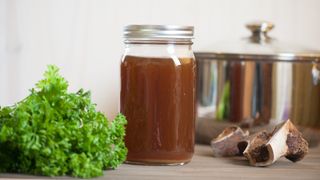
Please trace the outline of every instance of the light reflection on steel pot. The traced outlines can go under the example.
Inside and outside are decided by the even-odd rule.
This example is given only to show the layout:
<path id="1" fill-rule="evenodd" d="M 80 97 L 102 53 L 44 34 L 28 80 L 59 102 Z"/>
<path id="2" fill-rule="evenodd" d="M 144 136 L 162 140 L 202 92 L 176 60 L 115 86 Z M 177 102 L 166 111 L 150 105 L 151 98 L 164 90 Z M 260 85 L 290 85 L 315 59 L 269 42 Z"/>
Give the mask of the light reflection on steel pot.
<path id="1" fill-rule="evenodd" d="M 274 27 L 272 23 L 266 22 L 250 23 L 246 27 L 252 31 L 251 36 L 235 43 L 219 44 L 215 47 L 203 52 L 196 52 L 198 78 L 197 85 L 198 114 L 197 131 L 197 141 L 207 143 L 225 127 L 233 124 L 237 124 L 249 128 L 253 132 L 259 129 L 271 128 L 275 125 L 287 119 L 291 119 L 296 125 L 298 125 L 312 145 L 316 145 L 320 140 L 319 131 L 311 129 L 320 129 L 320 52 L 303 48 L 289 44 L 282 43 L 267 34 Z"/>

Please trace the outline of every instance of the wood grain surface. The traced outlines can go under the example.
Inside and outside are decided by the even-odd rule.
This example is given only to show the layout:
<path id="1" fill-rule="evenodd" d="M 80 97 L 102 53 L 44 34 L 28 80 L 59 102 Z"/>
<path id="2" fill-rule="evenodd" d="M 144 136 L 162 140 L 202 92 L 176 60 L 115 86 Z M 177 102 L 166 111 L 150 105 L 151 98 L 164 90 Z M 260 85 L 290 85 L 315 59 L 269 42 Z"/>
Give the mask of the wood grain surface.
<path id="1" fill-rule="evenodd" d="M 109 170 L 104 172 L 105 175 L 96 179 L 113 180 L 143 180 L 150 179 L 155 180 L 162 179 L 185 180 L 222 179 L 226 180 L 230 179 L 234 179 L 238 180 L 243 179 L 274 180 L 278 179 L 303 180 L 320 180 L 320 147 L 311 149 L 308 155 L 301 162 L 293 163 L 283 158 L 272 166 L 263 168 L 259 167 L 251 167 L 243 157 L 223 158 L 217 158 L 213 157 L 209 146 L 201 145 L 197 145 L 195 154 L 192 161 L 190 163 L 183 166 L 150 166 L 132 165 L 124 164 L 115 170 Z M 0 178 L 17 179 L 53 179 L 47 177 L 12 174 L 0 174 Z M 57 179 L 68 179 L 71 177 L 57 177 Z"/>

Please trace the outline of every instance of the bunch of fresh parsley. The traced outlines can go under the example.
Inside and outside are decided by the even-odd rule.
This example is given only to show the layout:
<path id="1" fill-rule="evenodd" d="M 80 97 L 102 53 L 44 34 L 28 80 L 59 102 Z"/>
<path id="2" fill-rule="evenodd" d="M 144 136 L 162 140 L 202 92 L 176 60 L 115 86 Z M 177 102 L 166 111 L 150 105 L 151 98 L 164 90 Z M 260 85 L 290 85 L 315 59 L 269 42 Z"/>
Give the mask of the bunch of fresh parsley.
<path id="1" fill-rule="evenodd" d="M 96 111 L 95 106 L 91 101 L 90 92 L 86 92 L 81 89 L 76 93 L 70 93 L 67 91 L 68 85 L 67 81 L 59 75 L 59 70 L 56 66 L 50 65 L 44 75 L 45 78 L 37 83 L 35 88 L 30 90 L 30 95 L 13 106 L 0 108 L 0 172 L 11 172 L 26 173 L 53 176 L 69 175 L 77 177 L 88 178 L 102 175 L 104 169 L 115 168 L 125 160 L 127 152 L 124 142 L 126 120 L 124 116 L 120 114 L 110 123 L 102 113 Z"/>

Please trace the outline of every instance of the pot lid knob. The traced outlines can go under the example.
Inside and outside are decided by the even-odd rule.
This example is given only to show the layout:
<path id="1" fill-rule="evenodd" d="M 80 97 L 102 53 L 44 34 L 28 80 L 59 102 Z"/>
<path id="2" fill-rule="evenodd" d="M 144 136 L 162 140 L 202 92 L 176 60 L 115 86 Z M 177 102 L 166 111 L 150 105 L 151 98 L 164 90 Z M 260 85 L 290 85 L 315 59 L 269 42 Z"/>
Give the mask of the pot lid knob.
<path id="1" fill-rule="evenodd" d="M 273 29 L 274 28 L 274 24 L 270 22 L 264 21 L 256 21 L 258 22 L 253 22 L 246 24 L 246 27 L 250 30 L 251 30 L 252 33 L 257 33 L 257 32 L 261 33 L 262 32 L 266 33 Z"/>
<path id="2" fill-rule="evenodd" d="M 266 34 L 274 28 L 274 24 L 270 22 L 266 21 L 255 21 L 257 22 L 253 22 L 246 24 L 246 26 L 252 33 L 251 37 L 249 38 L 254 42 L 259 42 L 263 41 L 268 42 L 271 38 Z"/>

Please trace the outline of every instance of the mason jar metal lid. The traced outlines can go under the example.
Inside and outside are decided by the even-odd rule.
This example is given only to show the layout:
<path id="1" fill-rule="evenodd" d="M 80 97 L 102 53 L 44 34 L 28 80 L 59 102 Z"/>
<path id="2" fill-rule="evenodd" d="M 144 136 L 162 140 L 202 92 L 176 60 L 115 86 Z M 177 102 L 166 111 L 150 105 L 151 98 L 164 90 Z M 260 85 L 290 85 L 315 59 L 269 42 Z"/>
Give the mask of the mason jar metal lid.
<path id="1" fill-rule="evenodd" d="M 151 39 L 187 39 L 191 40 L 193 37 L 194 31 L 194 27 L 192 26 L 187 26 L 167 25 L 128 25 L 124 27 L 124 38 L 129 39 L 146 39 L 144 40 Z"/>

